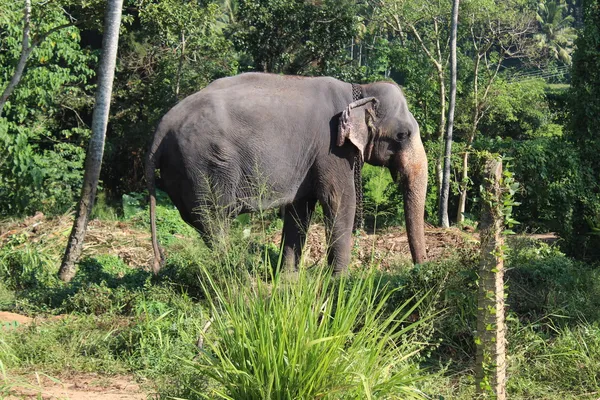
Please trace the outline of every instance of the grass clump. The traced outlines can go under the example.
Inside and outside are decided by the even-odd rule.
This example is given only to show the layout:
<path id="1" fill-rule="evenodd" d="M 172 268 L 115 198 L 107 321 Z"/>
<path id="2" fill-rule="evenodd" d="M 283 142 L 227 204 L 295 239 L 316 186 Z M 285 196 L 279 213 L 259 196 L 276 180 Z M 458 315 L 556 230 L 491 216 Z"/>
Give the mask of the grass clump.
<path id="1" fill-rule="evenodd" d="M 426 344 L 410 340 L 417 327 L 430 319 L 423 318 L 413 323 L 406 322 L 407 318 L 418 306 L 420 302 L 405 302 L 390 314 L 384 315 L 385 304 L 394 290 L 382 285 L 372 271 L 356 278 L 332 278 L 327 271 L 320 270 L 315 273 L 301 272 L 294 282 L 277 277 L 269 284 L 256 279 L 254 285 L 240 285 L 230 283 L 222 287 L 212 286 L 215 297 L 209 301 L 212 312 L 212 334 L 205 336 L 204 352 L 194 367 L 213 378 L 219 385 L 205 398 L 242 399 L 366 399 L 390 396 L 394 398 L 425 398 L 414 386 L 420 378 L 418 366 L 413 358 Z"/>
<path id="2" fill-rule="evenodd" d="M 552 323 L 540 322 L 536 324 L 531 324 L 514 327 L 513 334 L 509 338 L 511 361 L 509 369 L 509 392 L 513 398 L 534 399 L 597 399 L 600 388 L 600 326 L 597 321 L 592 323 L 584 322 L 574 326 L 555 327 Z"/>

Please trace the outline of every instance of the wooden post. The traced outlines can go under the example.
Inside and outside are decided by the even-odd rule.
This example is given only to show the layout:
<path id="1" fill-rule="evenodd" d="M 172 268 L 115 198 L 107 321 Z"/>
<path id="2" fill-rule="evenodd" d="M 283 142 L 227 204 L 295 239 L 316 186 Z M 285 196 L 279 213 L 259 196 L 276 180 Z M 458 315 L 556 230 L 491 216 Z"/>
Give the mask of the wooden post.
<path id="1" fill-rule="evenodd" d="M 501 177 L 502 179 L 502 161 L 498 157 L 487 160 L 485 167 L 485 188 L 483 194 L 483 208 L 480 226 L 481 258 L 479 270 L 478 305 L 477 328 L 475 339 L 477 349 L 476 360 L 476 389 L 478 398 L 506 399 L 506 364 L 505 349 L 506 345 L 504 315 L 504 276 L 502 248 L 503 244 L 503 227 Z"/>

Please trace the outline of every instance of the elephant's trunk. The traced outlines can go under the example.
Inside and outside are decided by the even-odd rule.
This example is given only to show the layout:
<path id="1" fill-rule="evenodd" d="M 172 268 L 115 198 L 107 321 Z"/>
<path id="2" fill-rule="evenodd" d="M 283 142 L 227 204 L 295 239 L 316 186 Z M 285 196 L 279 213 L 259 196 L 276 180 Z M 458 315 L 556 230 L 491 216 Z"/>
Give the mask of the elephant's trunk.
<path id="1" fill-rule="evenodd" d="M 404 196 L 404 207 L 409 245 L 413 261 L 416 264 L 424 262 L 427 258 L 426 251 L 426 245 L 424 231 L 424 214 L 428 175 L 428 165 L 424 147 L 418 134 L 415 135 L 411 146 L 403 151 L 399 156 L 396 164 L 397 172 L 392 171 L 393 176 L 400 176 L 400 183 L 402 187 Z"/>

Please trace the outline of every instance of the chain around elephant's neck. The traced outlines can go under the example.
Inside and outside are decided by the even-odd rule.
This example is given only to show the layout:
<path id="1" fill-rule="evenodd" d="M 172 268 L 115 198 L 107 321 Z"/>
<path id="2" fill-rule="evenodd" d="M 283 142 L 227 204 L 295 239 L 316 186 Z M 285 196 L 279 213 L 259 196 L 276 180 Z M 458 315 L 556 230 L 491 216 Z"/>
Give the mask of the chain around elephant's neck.
<path id="1" fill-rule="evenodd" d="M 353 101 L 356 101 L 363 98 L 362 89 L 360 85 L 352 83 L 352 89 Z"/>
<path id="2" fill-rule="evenodd" d="M 354 181 L 356 197 L 356 209 L 353 227 L 353 232 L 363 228 L 364 223 L 363 210 L 363 201 L 362 178 L 362 174 L 361 174 L 363 162 L 358 151 L 354 158 L 354 163 L 353 167 L 354 173 Z M 352 92 L 353 102 L 363 98 L 362 88 L 360 85 L 352 83 Z"/>

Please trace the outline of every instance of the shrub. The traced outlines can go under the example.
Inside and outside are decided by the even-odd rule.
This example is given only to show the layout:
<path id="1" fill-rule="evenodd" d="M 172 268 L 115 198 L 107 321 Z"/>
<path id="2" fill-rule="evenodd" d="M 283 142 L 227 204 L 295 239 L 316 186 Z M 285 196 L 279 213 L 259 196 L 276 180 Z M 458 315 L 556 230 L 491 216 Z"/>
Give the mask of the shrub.
<path id="1" fill-rule="evenodd" d="M 557 249 L 541 242 L 521 238 L 521 243 L 517 242 L 513 244 L 513 249 L 508 258 L 506 280 L 509 286 L 508 302 L 511 310 L 521 318 L 534 321 L 554 315 L 556 320 L 563 320 L 565 316 L 572 321 L 576 321 L 580 318 L 591 321 L 600 319 L 600 270 L 595 266 L 571 259 Z"/>
<path id="2" fill-rule="evenodd" d="M 423 344 L 410 340 L 416 326 L 428 320 L 427 316 L 414 323 L 407 323 L 407 317 L 418 307 L 419 301 L 411 307 L 405 302 L 388 315 L 382 315 L 385 304 L 391 294 L 371 272 L 351 281 L 347 278 L 333 279 L 327 271 L 320 270 L 313 275 L 302 271 L 294 282 L 276 277 L 270 286 L 257 279 L 253 285 L 237 285 L 231 282 L 223 287 L 211 286 L 217 296 L 209 302 L 211 307 L 214 333 L 205 337 L 206 349 L 194 367 L 210 376 L 220 384 L 223 389 L 215 389 L 211 395 L 226 399 L 302 399 L 325 398 L 361 399 L 374 397 L 397 396 L 404 398 L 424 398 L 414 387 L 419 378 L 418 369 L 412 357 L 423 348 Z"/>

